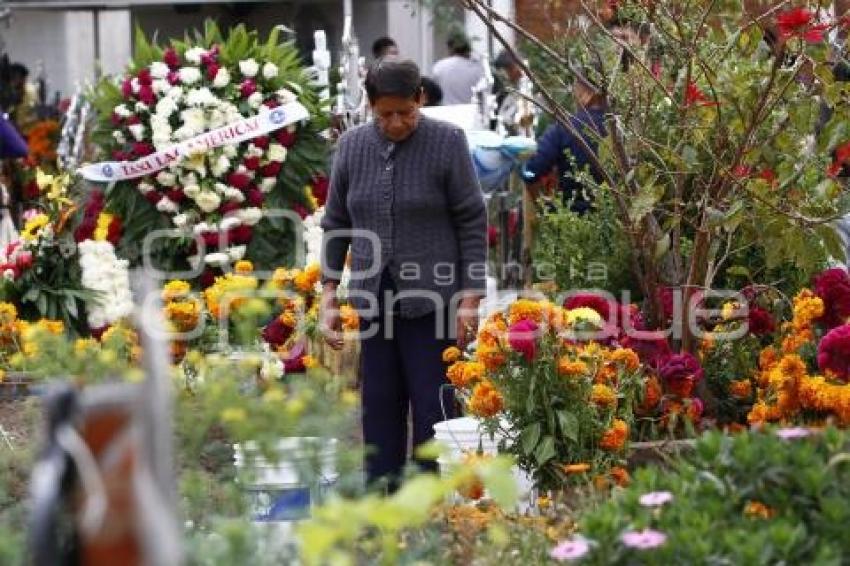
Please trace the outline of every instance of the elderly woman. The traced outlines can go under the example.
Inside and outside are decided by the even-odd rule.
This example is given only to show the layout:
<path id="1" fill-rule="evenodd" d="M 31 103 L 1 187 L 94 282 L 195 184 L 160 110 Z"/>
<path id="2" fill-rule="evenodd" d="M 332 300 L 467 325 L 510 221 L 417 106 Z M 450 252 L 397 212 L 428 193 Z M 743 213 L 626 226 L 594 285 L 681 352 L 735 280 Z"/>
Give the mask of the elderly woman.
<path id="1" fill-rule="evenodd" d="M 348 297 L 362 317 L 362 419 L 364 440 L 367 445 L 366 472 L 369 484 L 384 477 L 393 490 L 406 461 L 408 441 L 408 409 L 412 412 L 414 448 L 433 438 L 433 424 L 453 415 L 453 402 L 445 387 L 445 368 L 441 352 L 456 341 L 462 348 L 476 333 L 478 304 L 484 289 L 486 221 L 485 208 L 463 131 L 450 124 L 420 115 L 421 78 L 417 66 L 409 61 L 384 59 L 369 70 L 365 85 L 375 120 L 342 135 L 332 169 L 330 193 L 324 218 L 322 327 L 331 346 L 341 347 L 337 286 L 350 246 L 352 274 Z M 425 469 L 433 469 L 432 462 L 419 462 Z"/>

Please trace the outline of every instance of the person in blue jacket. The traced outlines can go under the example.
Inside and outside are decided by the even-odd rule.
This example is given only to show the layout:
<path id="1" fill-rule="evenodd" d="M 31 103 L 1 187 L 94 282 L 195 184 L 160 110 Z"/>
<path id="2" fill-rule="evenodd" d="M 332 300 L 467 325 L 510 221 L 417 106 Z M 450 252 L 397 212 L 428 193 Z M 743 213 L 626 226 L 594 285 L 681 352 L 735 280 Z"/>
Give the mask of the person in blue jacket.
<path id="1" fill-rule="evenodd" d="M 583 214 L 591 208 L 592 199 L 579 182 L 573 177 L 573 173 L 588 167 L 596 179 L 590 158 L 573 132 L 558 122 L 547 128 L 543 135 L 538 139 L 536 152 L 523 168 L 523 176 L 532 194 L 536 196 L 538 181 L 556 166 L 559 177 L 559 186 L 564 204 L 576 213 Z M 606 107 L 605 97 L 584 72 L 574 71 L 575 78 L 573 90 L 576 108 L 570 120 L 571 129 L 579 133 L 590 148 L 595 152 L 598 146 L 598 140 L 606 135 L 605 119 Z"/>

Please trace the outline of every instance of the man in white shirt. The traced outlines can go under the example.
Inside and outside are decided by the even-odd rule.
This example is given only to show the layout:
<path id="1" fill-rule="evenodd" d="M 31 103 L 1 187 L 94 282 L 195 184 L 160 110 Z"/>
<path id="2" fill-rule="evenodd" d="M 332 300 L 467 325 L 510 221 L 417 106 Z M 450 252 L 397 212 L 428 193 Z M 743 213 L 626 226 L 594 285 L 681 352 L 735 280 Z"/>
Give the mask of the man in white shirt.
<path id="1" fill-rule="evenodd" d="M 468 104 L 472 102 L 473 89 L 484 75 L 484 69 L 480 62 L 472 58 L 470 40 L 462 33 L 454 33 L 449 38 L 447 43 L 451 55 L 437 62 L 433 69 L 433 77 L 439 85 L 443 93 L 442 103 L 446 105 L 457 104 Z"/>

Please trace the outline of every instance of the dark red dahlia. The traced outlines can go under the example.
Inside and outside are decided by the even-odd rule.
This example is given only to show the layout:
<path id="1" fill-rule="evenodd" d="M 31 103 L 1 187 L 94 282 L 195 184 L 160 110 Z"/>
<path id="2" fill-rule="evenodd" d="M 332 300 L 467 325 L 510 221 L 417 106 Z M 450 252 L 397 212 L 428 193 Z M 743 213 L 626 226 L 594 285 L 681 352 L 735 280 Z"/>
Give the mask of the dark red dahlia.
<path id="1" fill-rule="evenodd" d="M 696 384 L 703 378 L 704 372 L 698 359 L 688 352 L 669 356 L 659 367 L 659 376 L 666 386 L 668 391 L 683 398 L 690 397 Z"/>
<path id="2" fill-rule="evenodd" d="M 820 321 L 829 329 L 844 324 L 850 317 L 850 276 L 844 268 L 833 268 L 825 271 L 816 277 L 814 283 L 814 293 L 824 301 L 824 314 Z"/>
<path id="3" fill-rule="evenodd" d="M 821 371 L 828 372 L 834 377 L 842 381 L 847 382 L 850 378 L 850 325 L 845 324 L 832 329 L 824 337 L 819 344 L 817 358 L 819 367 Z"/>
<path id="4" fill-rule="evenodd" d="M 281 322 L 279 317 L 275 317 L 270 323 L 265 326 L 262 332 L 263 339 L 272 346 L 278 347 L 284 345 L 291 335 L 294 330 Z"/>
<path id="5" fill-rule="evenodd" d="M 661 332 L 653 332 L 650 336 L 638 338 L 633 336 L 627 336 L 621 339 L 620 343 L 622 347 L 631 349 L 637 353 L 641 361 L 647 366 L 656 370 L 669 358 L 672 354 L 668 341 Z"/>
<path id="6" fill-rule="evenodd" d="M 154 146 L 150 143 L 145 141 L 135 142 L 133 145 L 133 154 L 139 157 L 143 157 L 152 154 L 155 150 Z"/>
<path id="7" fill-rule="evenodd" d="M 749 332 L 756 336 L 763 336 L 775 332 L 776 328 L 776 323 L 774 318 L 771 313 L 762 307 L 752 306 L 749 310 Z"/>
<path id="8" fill-rule="evenodd" d="M 207 66 L 206 71 L 206 76 L 209 81 L 213 81 L 218 73 L 221 67 L 216 63 L 212 63 Z"/>
<path id="9" fill-rule="evenodd" d="M 144 68 L 138 73 L 137 77 L 140 85 L 144 86 L 148 86 L 152 85 L 152 78 L 150 70 L 148 68 Z"/>
<path id="10" fill-rule="evenodd" d="M 247 79 L 241 83 L 240 88 L 240 93 L 243 98 L 248 98 L 257 91 L 257 86 L 255 82 L 251 79 Z"/>
<path id="11" fill-rule="evenodd" d="M 247 244 L 251 241 L 253 233 L 252 227 L 247 225 L 241 225 L 230 230 L 228 234 L 230 241 L 236 244 Z"/>
<path id="12" fill-rule="evenodd" d="M 225 201 L 220 205 L 219 210 L 220 214 L 225 215 L 229 213 L 240 209 L 241 207 L 240 203 L 233 201 Z"/>
<path id="13" fill-rule="evenodd" d="M 156 206 L 164 196 L 163 194 L 155 190 L 145 193 L 144 198 L 153 205 Z"/>
<path id="14" fill-rule="evenodd" d="M 252 171 L 256 171 L 260 166 L 260 161 L 259 157 L 253 156 L 255 157 L 250 157 L 245 159 L 243 163 L 246 169 Z"/>
<path id="15" fill-rule="evenodd" d="M 154 91 L 150 85 L 143 85 L 140 89 L 138 96 L 139 100 L 143 103 L 148 106 L 153 106 L 157 100 Z"/>
<path id="16" fill-rule="evenodd" d="M 180 203 L 187 197 L 183 191 L 179 186 L 168 191 L 166 195 L 171 201 L 175 203 Z"/>
<path id="17" fill-rule="evenodd" d="M 118 244 L 120 240 L 122 231 L 122 221 L 118 216 L 114 216 L 108 228 L 107 235 L 107 240 L 114 245 Z"/>
<path id="18" fill-rule="evenodd" d="M 258 148 L 266 150 L 270 144 L 270 138 L 267 136 L 261 136 L 252 140 L 253 145 Z"/>
<path id="19" fill-rule="evenodd" d="M 250 189 L 246 193 L 246 199 L 248 203 L 252 206 L 257 207 L 261 207 L 264 201 L 264 193 L 255 187 Z"/>

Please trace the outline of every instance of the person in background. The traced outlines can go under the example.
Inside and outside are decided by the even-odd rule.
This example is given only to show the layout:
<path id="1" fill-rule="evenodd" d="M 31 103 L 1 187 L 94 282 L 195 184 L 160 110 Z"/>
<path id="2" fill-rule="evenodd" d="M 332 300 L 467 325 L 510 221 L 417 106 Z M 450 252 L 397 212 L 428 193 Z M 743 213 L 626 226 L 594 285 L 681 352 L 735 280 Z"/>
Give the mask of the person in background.
<path id="1" fill-rule="evenodd" d="M 372 47 L 372 53 L 375 60 L 381 59 L 385 57 L 397 57 L 399 54 L 399 49 L 395 41 L 391 38 L 387 36 L 382 36 L 374 41 Z"/>
<path id="2" fill-rule="evenodd" d="M 493 62 L 495 80 L 493 89 L 496 96 L 497 112 L 501 122 L 504 126 L 508 135 L 518 135 L 518 125 L 516 121 L 518 109 L 519 95 L 516 91 L 519 87 L 519 82 L 523 75 L 520 65 L 508 51 L 502 50 Z"/>
<path id="3" fill-rule="evenodd" d="M 367 446 L 366 467 L 367 484 L 375 486 L 385 479 L 390 489 L 396 488 L 407 458 L 408 414 L 411 410 L 414 450 L 434 437 L 433 425 L 454 415 L 454 403 L 446 381 L 442 352 L 456 342 L 462 349 L 476 336 L 478 306 L 485 288 L 487 218 L 483 196 L 476 177 L 465 134 L 459 127 L 420 114 L 422 79 L 414 62 L 383 58 L 368 71 L 365 85 L 374 120 L 342 134 L 331 171 L 329 196 L 321 225 L 324 230 L 320 327 L 332 349 L 342 346 L 337 288 L 349 248 L 351 253 L 351 280 L 348 291 L 352 306 L 361 314 L 361 365 L 363 437 Z M 434 461 L 424 461 L 419 466 L 435 471 Z M 459 309 L 449 307 L 459 300 Z"/>
<path id="4" fill-rule="evenodd" d="M 472 58 L 472 51 L 470 41 L 463 32 L 453 32 L 446 43 L 452 55 L 437 62 L 434 66 L 432 75 L 443 91 L 443 104 L 447 105 L 458 104 L 468 104 L 472 101 L 473 89 L 484 76 L 484 69 L 480 62 Z"/>
<path id="5" fill-rule="evenodd" d="M 424 107 L 441 105 L 443 96 L 440 86 L 431 78 L 423 76 L 422 79 L 422 88 L 421 105 Z"/>
<path id="6" fill-rule="evenodd" d="M 556 167 L 559 175 L 559 186 L 564 204 L 576 213 L 583 214 L 591 208 L 591 199 L 579 181 L 573 178 L 573 174 L 592 164 L 590 157 L 580 143 L 574 133 L 559 123 L 555 123 L 548 127 L 538 141 L 537 151 L 526 164 L 523 170 L 523 177 L 529 189 L 536 197 L 538 181 Z M 603 93 L 582 70 L 572 70 L 575 77 L 573 89 L 576 110 L 570 121 L 571 129 L 579 133 L 588 146 L 595 152 L 598 145 L 598 139 L 606 134 L 605 122 L 606 104 Z M 595 174 L 591 166 L 591 174 Z"/>
<path id="7" fill-rule="evenodd" d="M 10 68 L 9 73 L 9 80 L 13 97 L 8 109 L 9 116 L 12 121 L 20 131 L 25 132 L 37 119 L 35 112 L 35 107 L 38 101 L 38 97 L 35 86 L 28 82 L 29 72 L 28 68 L 22 64 L 18 63 L 13 63 Z"/>

